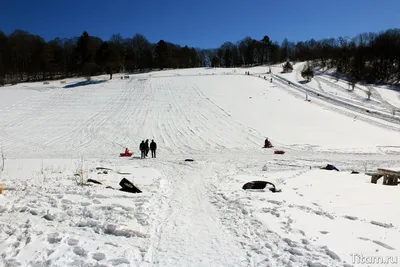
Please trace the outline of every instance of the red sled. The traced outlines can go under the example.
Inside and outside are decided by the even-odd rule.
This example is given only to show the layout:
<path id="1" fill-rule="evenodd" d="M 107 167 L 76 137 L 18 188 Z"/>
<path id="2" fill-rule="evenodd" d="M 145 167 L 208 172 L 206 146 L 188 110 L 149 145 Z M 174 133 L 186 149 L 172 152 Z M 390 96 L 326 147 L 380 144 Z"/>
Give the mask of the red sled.
<path id="1" fill-rule="evenodd" d="M 127 152 L 129 153 L 120 153 L 120 157 L 129 157 L 133 155 L 133 153 L 131 152 Z"/>
<path id="2" fill-rule="evenodd" d="M 274 154 L 285 154 L 285 152 L 281 150 L 278 150 L 274 151 Z"/>
<path id="3" fill-rule="evenodd" d="M 120 153 L 120 157 L 129 157 L 133 155 L 133 152 L 129 152 L 129 150 L 130 149 L 126 148 L 124 153 Z"/>

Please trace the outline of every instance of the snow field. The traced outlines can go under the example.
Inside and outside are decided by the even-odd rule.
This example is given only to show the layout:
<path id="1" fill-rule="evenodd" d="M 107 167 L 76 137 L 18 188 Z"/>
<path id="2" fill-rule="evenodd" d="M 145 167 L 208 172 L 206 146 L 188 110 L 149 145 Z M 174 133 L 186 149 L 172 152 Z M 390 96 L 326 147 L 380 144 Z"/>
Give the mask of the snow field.
<path id="1" fill-rule="evenodd" d="M 1 152 L 6 158 L 0 181 L 6 188 L 0 198 L 0 266 L 195 266 L 362 266 L 352 263 L 351 253 L 382 256 L 392 255 L 398 248 L 398 228 L 400 224 L 396 211 L 397 188 L 370 184 L 369 177 L 362 174 L 350 174 L 351 170 L 363 171 L 400 165 L 400 142 L 399 133 L 369 117 L 355 121 L 351 112 L 337 113 L 321 100 L 318 104 L 304 101 L 304 97 L 281 84 L 242 74 L 246 71 L 263 76 L 267 68 L 259 67 L 247 69 L 210 69 L 172 70 L 135 75 L 124 81 L 114 74 L 114 80 L 82 86 L 64 88 L 50 81 L 49 88 L 40 90 L 40 85 L 24 84 L 5 88 L 11 101 L 1 97 L 0 106 L 4 107 L 0 121 Z M 267 179 L 284 191 L 274 194 L 269 191 L 245 191 L 240 188 L 248 181 Z M 137 150 L 141 140 L 154 138 L 158 145 L 157 159 L 139 159 Z M 132 194 L 119 191 L 119 181 L 125 177 L 143 190 L 143 194 Z M 82 170 L 84 177 L 99 180 L 103 185 L 79 186 L 74 175 Z M 317 169 L 327 163 L 335 164 L 342 172 L 324 171 Z M 36 92 L 20 100 L 15 87 Z M 132 158 L 117 158 L 126 146 L 135 153 Z M 269 137 L 276 148 L 262 149 L 265 137 Z M 286 155 L 273 155 L 274 149 L 285 149 Z M 82 81 L 70 79 L 67 86 Z M 195 162 L 184 162 L 185 158 L 193 158 Z M 108 77 L 95 77 L 98 82 Z"/>

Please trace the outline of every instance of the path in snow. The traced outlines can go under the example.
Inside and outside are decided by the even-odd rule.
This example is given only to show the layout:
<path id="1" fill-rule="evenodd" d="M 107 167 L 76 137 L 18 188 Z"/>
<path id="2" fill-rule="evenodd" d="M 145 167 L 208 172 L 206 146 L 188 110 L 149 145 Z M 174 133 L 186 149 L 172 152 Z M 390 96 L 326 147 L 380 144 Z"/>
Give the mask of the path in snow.
<path id="1" fill-rule="evenodd" d="M 209 187 L 207 185 L 208 181 L 207 176 L 209 176 L 211 171 L 211 166 L 201 166 L 202 172 L 198 172 L 199 168 L 193 169 L 187 166 L 174 166 L 170 170 L 170 177 L 175 177 L 176 181 L 168 200 L 166 200 L 161 208 L 165 216 L 156 227 L 154 247 L 152 247 L 148 256 L 147 261 L 152 266 L 246 266 L 246 260 L 242 249 L 234 236 L 229 232 L 225 228 L 221 223 L 216 210 L 210 202 L 207 191 Z"/>
<path id="2" fill-rule="evenodd" d="M 340 260 L 331 258 L 325 247 L 312 245 L 308 242 L 300 243 L 295 240 L 285 239 L 277 233 L 269 229 L 268 225 L 263 225 L 256 217 L 252 216 L 253 209 L 250 204 L 251 198 L 236 184 L 236 190 L 230 187 L 223 188 L 238 171 L 234 166 L 238 166 L 244 170 L 254 164 L 258 166 L 264 161 L 250 154 L 246 153 L 248 161 L 238 160 L 238 155 L 229 155 L 225 158 L 212 157 L 206 160 L 202 160 L 191 163 L 180 163 L 177 158 L 165 160 L 149 161 L 144 164 L 160 170 L 164 173 L 169 188 L 160 203 L 148 250 L 141 266 L 277 266 L 306 266 L 310 264 L 324 263 L 328 266 L 344 266 Z M 262 194 L 268 196 L 268 192 Z"/>

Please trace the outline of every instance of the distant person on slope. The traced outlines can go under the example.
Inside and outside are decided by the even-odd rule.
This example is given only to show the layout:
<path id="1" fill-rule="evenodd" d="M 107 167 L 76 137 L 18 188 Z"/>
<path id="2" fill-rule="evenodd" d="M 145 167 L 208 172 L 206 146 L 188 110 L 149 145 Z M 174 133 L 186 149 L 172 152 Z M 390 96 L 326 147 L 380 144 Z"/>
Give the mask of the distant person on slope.
<path id="1" fill-rule="evenodd" d="M 140 148 L 139 146 L 141 153 L 141 159 L 145 158 L 145 144 L 143 139 L 141 143 L 140 144 Z"/>
<path id="2" fill-rule="evenodd" d="M 272 145 L 270 141 L 269 141 L 267 137 L 265 140 L 264 148 L 268 148 L 272 147 Z"/>
<path id="3" fill-rule="evenodd" d="M 145 157 L 149 156 L 148 155 L 149 149 L 149 140 L 147 139 L 144 146 L 145 152 Z"/>
<path id="4" fill-rule="evenodd" d="M 157 145 L 154 141 L 153 139 L 150 144 L 150 149 L 152 154 L 152 158 L 156 158 L 156 153 Z"/>

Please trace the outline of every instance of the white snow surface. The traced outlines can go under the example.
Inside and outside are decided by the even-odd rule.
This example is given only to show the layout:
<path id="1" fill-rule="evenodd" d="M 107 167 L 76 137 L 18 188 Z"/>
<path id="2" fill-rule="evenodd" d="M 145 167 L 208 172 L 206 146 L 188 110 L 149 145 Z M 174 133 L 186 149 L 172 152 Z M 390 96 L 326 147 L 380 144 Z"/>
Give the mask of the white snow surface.
<path id="1" fill-rule="evenodd" d="M 111 81 L 106 75 L 95 77 L 92 84 L 76 84 L 85 80 L 80 78 L 44 83 L 26 83 L 0 88 L 0 184 L 4 185 L 0 200 L 0 266 L 268 266 L 272 267 L 301 266 L 366 266 L 362 259 L 381 261 L 376 266 L 400 266 L 398 259 L 400 218 L 397 207 L 399 200 L 398 187 L 370 183 L 370 177 L 364 174 L 377 168 L 400 169 L 400 124 L 377 116 L 362 114 L 346 107 L 346 101 L 364 108 L 383 112 L 384 97 L 375 96 L 369 103 L 327 82 L 320 88 L 317 82 L 308 84 L 310 90 L 336 91 L 344 104 L 339 106 L 311 96 L 306 102 L 304 93 L 266 73 L 269 67 L 223 69 L 205 68 L 162 71 L 133 75 L 128 79 L 119 79 L 124 74 L 116 74 Z M 157 158 L 140 159 L 139 142 L 146 139 L 153 139 L 158 143 Z M 268 190 L 242 190 L 243 184 L 256 180 L 270 181 L 283 191 L 275 194 Z M 129 179 L 143 192 L 136 194 L 119 191 L 121 178 Z M 279 74 L 279 67 L 272 67 L 274 75 L 279 75 L 295 83 L 301 82 L 295 74 Z M 78 174 L 102 183 L 81 185 Z M 133 157 L 119 158 L 126 146 L 134 153 Z M 321 170 L 328 163 L 337 166 L 341 172 Z M 262 149 L 266 136 L 272 141 L 274 148 Z M 285 150 L 285 155 L 275 155 L 273 150 Z"/>

